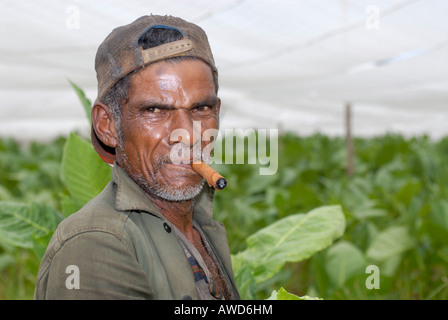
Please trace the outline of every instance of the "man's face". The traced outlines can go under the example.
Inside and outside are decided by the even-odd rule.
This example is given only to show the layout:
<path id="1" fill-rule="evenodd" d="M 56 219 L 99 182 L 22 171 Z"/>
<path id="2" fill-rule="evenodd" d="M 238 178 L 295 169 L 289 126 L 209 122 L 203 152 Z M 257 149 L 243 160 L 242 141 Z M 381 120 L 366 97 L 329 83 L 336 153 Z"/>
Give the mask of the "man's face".
<path id="1" fill-rule="evenodd" d="M 202 134 L 206 129 L 218 129 L 220 101 L 216 95 L 211 68 L 201 60 L 183 60 L 175 63 L 162 61 L 148 66 L 132 76 L 128 102 L 123 105 L 121 126 L 123 135 L 123 141 L 117 149 L 117 161 L 126 171 L 146 192 L 171 201 L 176 201 L 192 199 L 201 191 L 204 182 L 200 176 L 194 172 L 189 164 L 174 164 L 170 158 L 171 149 L 181 145 L 191 151 L 191 160 L 193 156 L 193 150 L 203 150 L 208 143 L 201 140 Z M 180 142 L 170 139 L 171 133 L 177 129 L 185 133 Z M 193 120 L 201 123 L 201 131 L 193 133 Z"/>

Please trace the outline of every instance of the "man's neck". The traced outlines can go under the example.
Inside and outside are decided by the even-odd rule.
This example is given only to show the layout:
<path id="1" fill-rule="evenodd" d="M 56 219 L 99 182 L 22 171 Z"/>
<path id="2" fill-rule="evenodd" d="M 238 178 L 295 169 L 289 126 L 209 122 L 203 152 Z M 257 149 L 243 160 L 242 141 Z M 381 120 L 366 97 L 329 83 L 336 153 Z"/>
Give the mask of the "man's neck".
<path id="1" fill-rule="evenodd" d="M 194 203 L 194 199 L 181 201 L 170 201 L 162 198 L 149 192 L 141 186 L 140 187 L 146 195 L 153 203 L 159 210 L 161 214 L 177 228 L 181 233 L 185 235 L 188 240 L 193 241 L 194 239 L 193 219 Z M 138 179 L 133 178 L 128 169 L 126 165 L 123 165 L 122 161 L 117 161 L 117 163 L 128 175 L 132 179 L 138 184 L 137 181 Z"/>
<path id="2" fill-rule="evenodd" d="M 153 195 L 146 193 L 146 194 L 151 200 L 159 210 L 162 215 L 168 220 L 183 234 L 191 241 L 193 238 L 193 219 L 194 203 L 194 199 L 190 200 L 180 201 L 169 201 Z"/>

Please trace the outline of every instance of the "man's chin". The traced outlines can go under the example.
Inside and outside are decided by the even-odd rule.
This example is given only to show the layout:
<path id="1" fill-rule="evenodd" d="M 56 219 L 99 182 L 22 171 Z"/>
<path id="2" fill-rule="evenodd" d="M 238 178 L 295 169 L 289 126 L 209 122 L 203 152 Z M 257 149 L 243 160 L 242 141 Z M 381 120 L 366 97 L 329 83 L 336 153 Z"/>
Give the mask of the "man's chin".
<path id="1" fill-rule="evenodd" d="M 130 166 L 129 167 L 126 162 L 122 167 L 125 172 L 142 188 L 145 193 L 153 195 L 165 200 L 170 201 L 185 201 L 193 199 L 200 194 L 203 188 L 205 181 L 206 180 L 202 179 L 197 183 L 193 185 L 185 186 L 162 185 L 153 178 L 150 184 L 142 175 L 136 174 L 131 174 Z M 183 165 L 176 167 L 182 171 L 188 172 L 191 176 L 192 169 L 186 170 Z M 192 174 L 197 177 L 196 173 Z"/>
<path id="2" fill-rule="evenodd" d="M 142 177 L 137 176 L 133 178 L 142 189 L 147 193 L 168 201 L 185 201 L 193 199 L 200 194 L 204 186 L 205 180 L 203 179 L 198 183 L 194 185 L 184 186 L 182 187 L 178 186 L 162 185 L 158 183 L 154 182 L 152 184 L 148 184 L 146 180 Z"/>
<path id="3" fill-rule="evenodd" d="M 151 192 L 160 198 L 169 201 L 185 201 L 192 200 L 200 194 L 202 190 L 204 185 L 204 181 L 196 186 L 190 186 L 182 188 L 164 187 L 152 188 Z"/>

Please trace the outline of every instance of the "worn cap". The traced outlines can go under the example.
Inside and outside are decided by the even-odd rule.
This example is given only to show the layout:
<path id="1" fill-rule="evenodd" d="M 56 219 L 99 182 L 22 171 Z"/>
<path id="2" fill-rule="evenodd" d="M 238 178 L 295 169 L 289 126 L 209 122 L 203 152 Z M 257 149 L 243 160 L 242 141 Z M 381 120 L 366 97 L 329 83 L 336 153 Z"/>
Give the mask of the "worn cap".
<path id="1" fill-rule="evenodd" d="M 130 24 L 116 28 L 111 32 L 99 47 L 96 55 L 95 64 L 98 86 L 98 93 L 97 100 L 101 101 L 105 95 L 115 84 L 119 80 L 133 71 L 146 65 L 165 59 L 178 56 L 188 56 L 197 58 L 206 62 L 210 67 L 216 71 L 216 67 L 207 36 L 203 29 L 196 25 L 179 18 L 171 16 L 150 15 L 141 17 Z M 152 28 L 174 29 L 181 33 L 182 39 L 158 46 L 146 49 L 139 46 L 139 40 Z M 97 137 L 92 127 L 92 142 L 96 150 L 102 159 L 108 163 L 112 163 L 115 157 L 114 150 L 104 145 Z"/>

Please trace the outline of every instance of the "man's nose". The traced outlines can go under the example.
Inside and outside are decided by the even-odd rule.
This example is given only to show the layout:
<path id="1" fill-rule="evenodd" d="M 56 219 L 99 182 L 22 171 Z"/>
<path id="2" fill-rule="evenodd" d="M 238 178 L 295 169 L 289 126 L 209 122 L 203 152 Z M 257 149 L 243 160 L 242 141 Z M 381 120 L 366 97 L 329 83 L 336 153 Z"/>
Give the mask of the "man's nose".
<path id="1" fill-rule="evenodd" d="M 192 121 L 189 110 L 184 109 L 180 109 L 176 111 L 175 119 L 173 119 L 172 128 L 170 138 L 170 143 L 173 144 L 179 142 L 189 146 L 192 146 L 200 141 L 201 127 L 200 121 Z"/>

